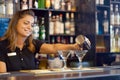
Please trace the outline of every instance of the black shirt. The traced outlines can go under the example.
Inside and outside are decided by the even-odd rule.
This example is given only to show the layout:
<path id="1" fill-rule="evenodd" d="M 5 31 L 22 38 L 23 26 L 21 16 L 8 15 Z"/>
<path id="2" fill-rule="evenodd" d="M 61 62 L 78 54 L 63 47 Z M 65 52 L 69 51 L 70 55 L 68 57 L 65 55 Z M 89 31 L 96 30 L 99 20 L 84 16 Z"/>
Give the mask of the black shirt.
<path id="1" fill-rule="evenodd" d="M 36 69 L 37 68 L 36 63 L 35 54 L 38 53 L 41 46 L 44 42 L 43 42 L 39 40 L 33 40 L 34 42 L 35 48 L 35 50 L 36 48 L 35 53 L 33 53 L 28 49 L 28 45 L 25 45 L 21 51 L 17 46 L 15 50 L 16 51 L 12 51 L 8 48 L 7 48 L 9 44 L 8 40 L 6 39 L 7 40 L 0 41 L 0 61 L 2 61 L 6 63 L 7 70 L 8 72 L 11 71 L 25 70 Z"/>

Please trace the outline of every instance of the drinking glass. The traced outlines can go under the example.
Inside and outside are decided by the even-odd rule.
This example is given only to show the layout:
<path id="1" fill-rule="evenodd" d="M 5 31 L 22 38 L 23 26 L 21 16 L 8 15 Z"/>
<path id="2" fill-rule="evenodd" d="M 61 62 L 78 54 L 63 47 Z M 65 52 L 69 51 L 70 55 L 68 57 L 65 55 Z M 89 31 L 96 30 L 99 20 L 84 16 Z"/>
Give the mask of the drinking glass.
<path id="1" fill-rule="evenodd" d="M 67 59 L 70 54 L 69 50 L 59 50 L 58 53 L 63 60 L 64 64 L 63 69 L 66 69 L 67 67 L 66 63 Z"/>
<path id="2" fill-rule="evenodd" d="M 82 67 L 82 61 L 84 57 L 88 51 L 89 50 L 81 50 L 83 51 L 80 50 L 76 50 L 75 53 L 78 57 L 80 64 L 78 68 L 79 69 L 83 68 Z"/>

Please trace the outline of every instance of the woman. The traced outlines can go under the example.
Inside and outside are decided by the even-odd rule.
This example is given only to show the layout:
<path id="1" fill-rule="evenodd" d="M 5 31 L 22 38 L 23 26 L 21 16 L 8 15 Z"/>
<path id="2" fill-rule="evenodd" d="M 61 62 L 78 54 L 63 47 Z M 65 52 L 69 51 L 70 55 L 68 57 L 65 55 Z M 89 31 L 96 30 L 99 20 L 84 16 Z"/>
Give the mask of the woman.
<path id="1" fill-rule="evenodd" d="M 1 41 L 0 42 L 0 72 L 18 71 L 21 70 L 32 69 L 36 69 L 35 56 L 36 53 L 42 53 L 46 54 L 48 53 L 52 53 L 56 54 L 58 49 L 59 50 L 79 49 L 79 46 L 76 44 L 49 44 L 42 42 L 43 41 L 33 39 L 32 34 L 32 29 L 34 22 L 34 13 L 30 10 L 22 10 L 24 11 L 19 11 L 14 14 L 13 17 L 10 22 L 8 29 L 5 34 Z"/>

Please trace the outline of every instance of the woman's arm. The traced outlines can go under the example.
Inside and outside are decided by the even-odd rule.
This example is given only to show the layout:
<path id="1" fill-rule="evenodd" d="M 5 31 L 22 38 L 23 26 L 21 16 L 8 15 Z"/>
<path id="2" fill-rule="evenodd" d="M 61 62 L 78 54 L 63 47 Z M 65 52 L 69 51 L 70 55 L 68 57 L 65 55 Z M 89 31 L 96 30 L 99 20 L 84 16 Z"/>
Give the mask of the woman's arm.
<path id="1" fill-rule="evenodd" d="M 40 47 L 40 51 L 38 52 L 42 53 L 49 54 L 49 53 L 56 54 L 58 50 L 76 50 L 80 49 L 81 51 L 82 47 L 81 49 L 78 44 L 44 44 Z"/>
<path id="2" fill-rule="evenodd" d="M 0 62 L 0 72 L 7 72 L 6 67 L 6 66 L 5 62 L 1 61 Z"/>

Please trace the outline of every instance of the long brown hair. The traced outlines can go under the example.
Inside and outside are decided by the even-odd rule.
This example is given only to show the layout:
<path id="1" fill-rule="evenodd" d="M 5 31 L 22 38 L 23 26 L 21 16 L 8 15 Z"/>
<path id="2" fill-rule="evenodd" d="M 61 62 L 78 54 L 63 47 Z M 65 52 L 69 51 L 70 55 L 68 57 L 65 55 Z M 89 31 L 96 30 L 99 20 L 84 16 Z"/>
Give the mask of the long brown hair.
<path id="1" fill-rule="evenodd" d="M 34 17 L 34 12 L 31 10 L 23 10 L 19 11 L 15 13 L 10 21 L 8 28 L 3 38 L 4 39 L 8 39 L 10 44 L 8 45 L 8 49 L 9 47 L 11 51 L 14 51 L 16 47 L 17 35 L 16 28 L 17 22 L 18 24 L 19 19 L 23 18 L 25 15 L 29 15 Z M 35 51 L 35 48 L 32 42 L 33 40 L 32 33 L 27 39 L 29 44 L 28 48 L 33 52 Z"/>

